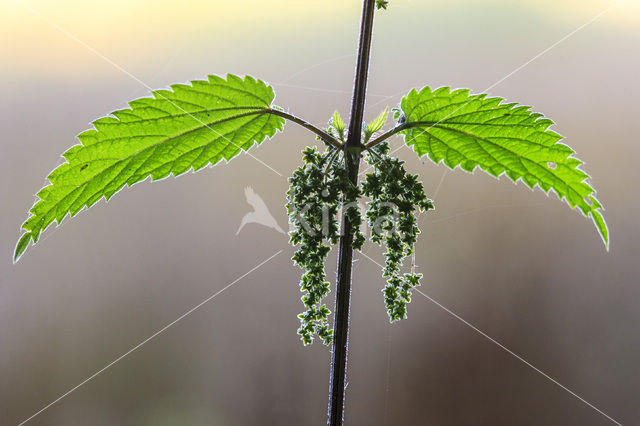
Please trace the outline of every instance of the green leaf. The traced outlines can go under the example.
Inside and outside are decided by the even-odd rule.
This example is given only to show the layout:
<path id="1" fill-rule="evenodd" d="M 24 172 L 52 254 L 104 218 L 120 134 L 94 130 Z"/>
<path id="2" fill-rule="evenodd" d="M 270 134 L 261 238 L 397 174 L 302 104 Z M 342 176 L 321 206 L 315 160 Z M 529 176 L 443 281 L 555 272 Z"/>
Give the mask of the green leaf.
<path id="1" fill-rule="evenodd" d="M 25 231 L 16 247 L 14 261 L 18 260 L 32 240 L 36 244 L 40 235 L 55 220 L 59 225 L 68 214 L 71 218 L 84 208 L 89 208 L 102 198 L 108 200 L 126 185 L 130 186 L 151 177 L 152 181 L 183 174 L 190 170 L 196 171 L 224 160 L 228 161 L 240 153 L 270 137 L 283 128 L 284 118 L 272 114 L 271 104 L 275 96 L 271 87 L 249 76 L 242 78 L 229 74 L 226 79 L 210 75 L 206 81 L 197 80 L 188 85 L 175 83 L 170 90 L 159 90 L 152 92 L 153 98 L 138 99 L 129 103 L 130 108 L 117 111 L 92 123 L 94 128 L 78 135 L 79 143 L 62 154 L 66 161 L 47 176 L 50 183 L 37 193 L 38 200 L 30 211 L 31 215 L 21 226 Z"/>
<path id="2" fill-rule="evenodd" d="M 340 115 L 337 110 L 336 110 L 331 118 L 329 122 L 329 126 L 335 130 L 338 136 L 341 141 L 344 141 L 344 133 L 346 126 Z"/>
<path id="3" fill-rule="evenodd" d="M 500 98 L 489 98 L 486 94 L 470 95 L 468 90 L 451 90 L 447 87 L 435 90 L 425 87 L 419 91 L 413 90 L 402 99 L 400 107 L 403 116 L 399 117 L 400 124 L 408 129 L 401 131 L 405 136 L 405 142 L 421 156 L 426 155 L 436 163 L 442 162 L 452 169 L 459 165 L 465 171 L 471 172 L 477 167 L 496 177 L 506 174 L 514 182 L 521 180 L 531 188 L 538 186 L 546 193 L 552 190 L 572 208 L 577 208 L 586 216 L 591 217 L 607 249 L 609 245 L 608 230 L 602 214 L 602 206 L 595 197 L 595 190 L 585 181 L 590 177 L 578 167 L 583 163 L 573 156 L 574 152 L 570 147 L 559 142 L 562 136 L 548 129 L 554 123 L 538 113 L 531 112 L 530 107 L 505 102 Z"/>
<path id="4" fill-rule="evenodd" d="M 363 130 L 365 135 L 364 142 L 365 143 L 370 139 L 372 135 L 382 129 L 386 121 L 388 114 L 388 106 L 378 117 L 371 122 L 365 125 Z"/>
<path id="5" fill-rule="evenodd" d="M 382 129 L 386 121 L 386 119 L 388 115 L 388 106 L 378 117 L 368 124 L 367 124 L 365 128 L 366 129 L 365 131 L 370 133 L 372 134 Z"/>
<path id="6" fill-rule="evenodd" d="M 387 0 L 376 0 L 376 9 L 380 10 L 381 9 L 387 9 L 389 1 Z"/>
<path id="7" fill-rule="evenodd" d="M 16 263 L 20 258 L 27 248 L 31 240 L 31 234 L 29 233 L 23 233 L 16 246 L 14 256 L 13 262 Z"/>

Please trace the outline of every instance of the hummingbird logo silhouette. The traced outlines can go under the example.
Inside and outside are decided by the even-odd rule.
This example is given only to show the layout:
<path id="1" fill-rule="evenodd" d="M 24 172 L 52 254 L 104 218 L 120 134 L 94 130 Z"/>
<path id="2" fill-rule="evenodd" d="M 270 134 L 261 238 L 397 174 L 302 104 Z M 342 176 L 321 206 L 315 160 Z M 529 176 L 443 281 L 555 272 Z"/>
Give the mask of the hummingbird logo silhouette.
<path id="1" fill-rule="evenodd" d="M 242 218 L 240 226 L 235 234 L 238 235 L 243 227 L 247 224 L 252 223 L 256 223 L 274 229 L 282 234 L 286 234 L 279 225 L 267 207 L 263 199 L 257 194 L 255 192 L 252 187 L 246 187 L 244 192 L 248 204 L 253 207 L 253 211 L 249 212 Z"/>

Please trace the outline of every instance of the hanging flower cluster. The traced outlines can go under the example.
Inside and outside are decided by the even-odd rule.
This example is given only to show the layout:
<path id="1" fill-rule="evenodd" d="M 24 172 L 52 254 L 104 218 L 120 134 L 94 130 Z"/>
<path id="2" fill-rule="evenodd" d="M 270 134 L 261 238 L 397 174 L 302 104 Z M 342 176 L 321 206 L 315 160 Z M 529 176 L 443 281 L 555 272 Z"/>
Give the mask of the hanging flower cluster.
<path id="1" fill-rule="evenodd" d="M 360 195 L 360 190 L 349 181 L 340 150 L 329 148 L 322 154 L 315 148 L 306 148 L 303 152 L 304 165 L 297 169 L 289 180 L 290 187 L 287 193 L 287 209 L 293 229 L 290 233 L 290 244 L 300 246 L 293 257 L 294 262 L 304 270 L 300 283 L 301 290 L 305 293 L 302 298 L 306 311 L 298 315 L 302 324 L 298 330 L 304 345 L 312 343 L 315 334 L 328 346 L 332 341 L 333 333 L 328 324 L 329 310 L 322 300 L 330 291 L 330 284 L 326 279 L 324 265 L 331 246 L 339 241 L 338 211 L 342 205 L 343 198 L 356 200 Z M 361 218 L 356 206 L 345 211 L 354 222 L 354 248 L 360 248 L 365 239 L 359 231 Z"/>
<path id="2" fill-rule="evenodd" d="M 333 332 L 330 328 L 328 318 L 331 312 L 323 301 L 330 291 L 330 284 L 326 279 L 325 262 L 332 245 L 336 244 L 340 238 L 339 211 L 341 207 L 352 224 L 353 249 L 361 249 L 365 239 L 361 229 L 363 218 L 357 204 L 359 198 L 366 195 L 369 199 L 366 216 L 371 232 L 371 241 L 386 246 L 386 264 L 382 272 L 388 283 L 383 290 L 386 306 L 391 322 L 406 318 L 406 305 L 411 299 L 411 289 L 418 285 L 422 275 L 415 273 L 413 266 L 411 272 L 403 275 L 400 272 L 404 259 L 414 253 L 414 245 L 419 231 L 415 214 L 417 210 L 426 211 L 433 208 L 433 203 L 426 196 L 417 176 L 406 172 L 402 161 L 389 156 L 387 143 L 382 143 L 368 150 L 365 159 L 374 171 L 368 174 L 360 186 L 353 184 L 349 179 L 345 165 L 345 151 L 328 145 L 324 153 L 313 147 L 307 147 L 303 152 L 303 165 L 295 171 L 289 181 L 290 187 L 287 193 L 287 209 L 292 229 L 290 233 L 290 243 L 298 248 L 292 259 L 304 272 L 300 281 L 300 288 L 304 294 L 301 299 L 306 310 L 298 315 L 301 324 L 298 333 L 305 345 L 311 344 L 316 336 L 329 346 L 333 339 Z M 344 142 L 345 138 L 345 126 L 337 112 L 330 121 L 328 131 Z M 385 113 L 364 128 L 365 141 L 384 124 Z"/>
<path id="3" fill-rule="evenodd" d="M 423 212 L 434 208 L 432 201 L 426 197 L 422 183 L 418 180 L 418 176 L 406 172 L 403 161 L 388 155 L 389 147 L 385 142 L 369 150 L 366 160 L 375 170 L 367 175 L 362 184 L 362 194 L 370 198 L 369 206 L 366 214 L 371 232 L 371 240 L 380 245 L 385 244 L 387 251 L 385 252 L 386 260 L 382 273 L 387 280 L 387 284 L 383 290 L 385 303 L 391 322 L 406 318 L 407 305 L 411 300 L 411 289 L 418 286 L 422 274 L 416 273 L 413 260 L 411 272 L 401 275 L 400 270 L 404 259 L 414 254 L 414 246 L 420 231 L 417 225 L 416 210 Z"/>

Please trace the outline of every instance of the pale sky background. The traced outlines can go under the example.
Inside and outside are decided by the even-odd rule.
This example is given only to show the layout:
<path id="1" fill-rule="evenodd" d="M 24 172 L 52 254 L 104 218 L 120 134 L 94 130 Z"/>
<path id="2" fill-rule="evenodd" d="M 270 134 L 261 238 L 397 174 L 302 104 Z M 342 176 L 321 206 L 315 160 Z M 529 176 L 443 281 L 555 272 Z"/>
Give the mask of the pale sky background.
<path id="1" fill-rule="evenodd" d="M 70 72 L 80 61 L 87 71 L 109 72 L 100 60 L 91 61 L 85 49 L 71 40 L 60 36 L 53 27 L 46 25 L 34 11 L 43 15 L 108 57 L 132 65 L 145 59 L 139 51 L 154 51 L 179 44 L 201 45 L 203 37 L 220 37 L 217 42 L 228 43 L 228 31 L 247 40 L 262 32 L 279 32 L 281 23 L 287 26 L 297 20 L 313 19 L 319 28 L 327 28 L 327 23 L 349 19 L 360 10 L 357 2 L 347 2 L 343 0 L 297 1 L 273 0 L 193 1 L 183 4 L 168 0 L 127 0 L 95 1 L 44 0 L 20 1 L 3 0 L 0 4 L 0 36 L 5 42 L 0 45 L 0 56 L 29 58 L 33 60 L 10 61 L 3 70 L 27 75 L 34 73 L 43 60 L 48 61 L 48 73 Z M 638 30 L 640 23 L 640 2 L 636 0 L 609 1 L 595 0 L 445 0 L 431 1 L 395 0 L 393 6 L 396 12 L 403 9 L 419 10 L 426 18 L 424 25 L 429 25 L 429 13 L 443 9 L 454 13 L 474 8 L 486 8 L 498 14 L 514 8 L 571 29 L 580 25 L 611 5 L 618 4 L 601 18 L 601 23 Z M 47 40 L 46 49 L 42 43 L 43 39 Z M 473 28 L 468 28 L 469 34 L 473 34 Z"/>

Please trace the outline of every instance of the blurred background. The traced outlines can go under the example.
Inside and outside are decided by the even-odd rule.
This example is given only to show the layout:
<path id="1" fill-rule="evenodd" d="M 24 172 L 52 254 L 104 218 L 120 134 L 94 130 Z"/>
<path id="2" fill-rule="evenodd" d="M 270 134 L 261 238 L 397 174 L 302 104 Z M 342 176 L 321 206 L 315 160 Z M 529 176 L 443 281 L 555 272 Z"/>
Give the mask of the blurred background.
<path id="1" fill-rule="evenodd" d="M 226 164 L 158 183 L 137 185 L 52 230 L 14 266 L 10 261 L 20 226 L 48 172 L 62 162 L 60 155 L 93 120 L 149 92 L 118 66 L 153 88 L 227 72 L 254 75 L 274 85 L 277 104 L 322 127 L 335 108 L 348 117 L 361 3 L 355 0 L 78 1 L 4 0 L 0 4 L 0 125 L 1 129 L 0 186 L 0 425 L 18 424 L 211 295 L 277 253 L 282 252 L 188 316 L 29 421 L 32 425 L 325 425 L 330 351 L 319 343 L 304 348 L 296 335 L 300 310 L 299 269 L 292 265 L 286 236 L 252 223 L 236 235 L 241 218 L 250 210 L 243 189 L 251 185 L 284 229 L 286 178 L 300 163 L 300 151 L 315 140 L 294 124 L 250 152 L 284 176 L 243 155 Z M 420 160 L 406 147 L 397 152 L 411 172 L 419 173 L 438 210 L 422 216 L 416 263 L 425 275 L 420 291 L 483 331 L 623 425 L 640 425 L 640 330 L 640 234 L 637 165 L 639 158 L 640 3 L 625 0 L 591 21 L 614 3 L 597 0 L 391 0 L 389 9 L 376 15 L 366 119 L 372 119 L 414 87 L 466 87 L 526 104 L 552 118 L 582 160 L 605 207 L 611 234 L 611 251 L 607 254 L 592 223 L 553 196 L 477 172 L 475 176 Z M 407 320 L 390 325 L 382 302 L 380 268 L 364 256 L 356 254 L 352 304 L 346 423 L 352 425 L 605 425 L 612 422 L 426 298 L 415 292 Z M 587 22 L 586 26 L 496 86 L 501 79 Z M 382 250 L 368 243 L 363 252 L 382 263 Z M 336 261 L 333 252 L 326 270 L 333 281 Z"/>

